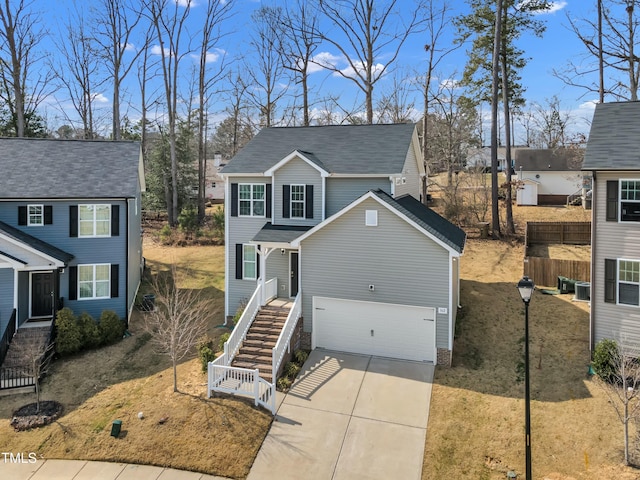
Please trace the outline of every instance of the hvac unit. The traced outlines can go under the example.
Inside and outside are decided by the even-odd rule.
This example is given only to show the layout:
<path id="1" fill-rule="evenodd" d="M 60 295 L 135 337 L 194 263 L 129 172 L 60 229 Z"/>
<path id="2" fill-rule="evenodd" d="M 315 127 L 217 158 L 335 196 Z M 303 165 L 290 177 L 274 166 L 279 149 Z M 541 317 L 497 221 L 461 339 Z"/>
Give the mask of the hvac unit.
<path id="1" fill-rule="evenodd" d="M 574 300 L 585 301 L 590 301 L 590 282 L 575 282 L 575 295 Z"/>

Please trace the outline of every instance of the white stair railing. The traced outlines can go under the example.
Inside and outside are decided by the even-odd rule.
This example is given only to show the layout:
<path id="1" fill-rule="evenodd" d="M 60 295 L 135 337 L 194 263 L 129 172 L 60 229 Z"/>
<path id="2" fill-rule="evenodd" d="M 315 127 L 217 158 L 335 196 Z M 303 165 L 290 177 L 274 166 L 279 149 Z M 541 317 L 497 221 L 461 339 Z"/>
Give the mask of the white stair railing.
<path id="1" fill-rule="evenodd" d="M 258 286 L 245 307 L 244 311 L 224 345 L 224 353 L 227 366 L 230 364 L 240 348 L 253 321 L 261 306 L 261 283 L 258 281 Z"/>
<path id="2" fill-rule="evenodd" d="M 277 374 L 282 361 L 286 352 L 288 352 L 290 348 L 290 341 L 295 329 L 297 322 L 301 315 L 301 302 L 302 294 L 301 290 L 297 294 L 291 309 L 279 336 L 275 346 L 272 349 L 272 376 L 274 383 L 277 379 Z"/>

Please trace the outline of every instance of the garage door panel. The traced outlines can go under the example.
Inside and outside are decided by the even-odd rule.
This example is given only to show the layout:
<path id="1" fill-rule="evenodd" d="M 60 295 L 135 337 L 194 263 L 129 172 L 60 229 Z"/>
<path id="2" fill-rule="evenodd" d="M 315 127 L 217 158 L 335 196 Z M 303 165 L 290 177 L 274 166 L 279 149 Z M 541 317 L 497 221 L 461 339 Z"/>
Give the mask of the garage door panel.
<path id="1" fill-rule="evenodd" d="M 435 361 L 435 309 L 428 307 L 421 307 L 320 297 L 314 297 L 314 312 L 313 327 L 316 347 L 331 349 L 348 352 L 431 362 Z"/>

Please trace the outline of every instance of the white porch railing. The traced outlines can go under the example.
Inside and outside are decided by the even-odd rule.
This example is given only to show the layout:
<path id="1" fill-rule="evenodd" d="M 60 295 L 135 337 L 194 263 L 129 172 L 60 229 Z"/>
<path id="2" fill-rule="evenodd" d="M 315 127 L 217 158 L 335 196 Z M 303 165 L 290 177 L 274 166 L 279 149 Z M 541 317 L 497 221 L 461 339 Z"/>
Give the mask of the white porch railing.
<path id="1" fill-rule="evenodd" d="M 276 406 L 276 395 L 275 384 L 270 383 L 261 378 L 257 369 L 253 370 L 241 368 L 232 367 L 222 364 L 221 357 L 208 364 L 208 389 L 207 396 L 210 398 L 212 390 L 213 391 L 253 397 L 256 406 L 262 406 L 271 411 L 275 416 Z"/>
<path id="2" fill-rule="evenodd" d="M 264 304 L 265 304 L 276 298 L 278 294 L 278 288 L 277 277 L 275 277 L 265 283 L 265 295 Z"/>
<path id="3" fill-rule="evenodd" d="M 285 323 L 282 329 L 276 344 L 272 349 L 272 375 L 275 382 L 279 368 L 286 352 L 288 352 L 290 347 L 290 341 L 295 329 L 297 322 L 301 315 L 301 304 L 302 292 L 299 290 Z"/>
<path id="4" fill-rule="evenodd" d="M 243 313 L 234 328 L 228 339 L 224 345 L 224 354 L 227 365 L 230 364 L 240 348 L 253 321 L 261 306 L 262 285 L 258 281 L 258 286 L 249 300 L 245 308 Z"/>

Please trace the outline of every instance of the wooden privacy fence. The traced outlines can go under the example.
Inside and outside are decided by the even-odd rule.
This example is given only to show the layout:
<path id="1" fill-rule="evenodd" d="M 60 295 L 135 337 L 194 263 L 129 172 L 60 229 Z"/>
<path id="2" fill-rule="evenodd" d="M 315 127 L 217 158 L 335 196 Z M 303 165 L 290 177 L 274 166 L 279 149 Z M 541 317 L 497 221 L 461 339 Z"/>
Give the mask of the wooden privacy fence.
<path id="1" fill-rule="evenodd" d="M 591 243 L 591 222 L 527 222 L 525 238 L 525 244 L 527 247 L 532 244 L 565 244 L 588 245 Z"/>
<path id="2" fill-rule="evenodd" d="M 536 285 L 543 286 L 556 287 L 558 276 L 561 276 L 580 281 L 590 282 L 590 262 L 586 261 L 555 259 L 544 258 L 538 257 L 525 257 L 524 262 L 524 275 L 532 279 Z"/>

